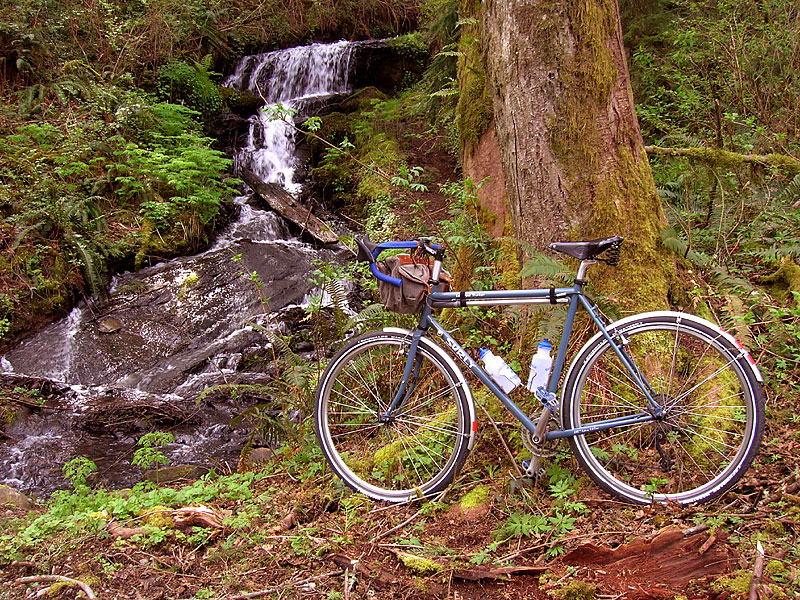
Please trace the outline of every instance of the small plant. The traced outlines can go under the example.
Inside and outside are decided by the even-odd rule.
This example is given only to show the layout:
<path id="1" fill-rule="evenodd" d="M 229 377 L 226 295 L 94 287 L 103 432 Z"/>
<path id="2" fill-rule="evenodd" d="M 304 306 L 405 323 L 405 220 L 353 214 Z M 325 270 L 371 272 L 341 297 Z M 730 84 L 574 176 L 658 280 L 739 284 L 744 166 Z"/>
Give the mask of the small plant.
<path id="1" fill-rule="evenodd" d="M 470 559 L 470 563 L 477 565 L 481 565 L 491 561 L 491 554 L 493 554 L 502 543 L 502 540 L 495 540 L 487 545 L 487 546 L 475 554 Z"/>
<path id="2" fill-rule="evenodd" d="M 86 489 L 86 483 L 88 476 L 97 471 L 97 465 L 92 461 L 85 457 L 77 457 L 67 462 L 62 468 L 65 477 L 77 492 Z"/>
<path id="3" fill-rule="evenodd" d="M 496 537 L 500 540 L 504 540 L 513 537 L 530 537 L 535 534 L 546 533 L 552 529 L 546 516 L 515 512 L 510 515 L 503 527 L 495 532 Z"/>
<path id="4" fill-rule="evenodd" d="M 134 453 L 132 464 L 147 469 L 155 466 L 167 464 L 168 460 L 161 448 L 175 441 L 172 433 L 159 432 L 155 431 L 144 435 L 137 442 L 138 449 Z"/>

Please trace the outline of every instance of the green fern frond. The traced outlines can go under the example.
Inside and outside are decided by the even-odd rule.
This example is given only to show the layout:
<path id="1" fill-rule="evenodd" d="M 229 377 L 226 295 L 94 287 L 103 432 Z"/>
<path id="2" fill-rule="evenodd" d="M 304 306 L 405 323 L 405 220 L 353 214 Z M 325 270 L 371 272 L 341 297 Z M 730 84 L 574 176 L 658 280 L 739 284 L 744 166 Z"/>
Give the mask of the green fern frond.
<path id="1" fill-rule="evenodd" d="M 11 246 L 11 250 L 16 250 L 22 241 L 26 236 L 32 232 L 37 230 L 43 227 L 47 224 L 46 220 L 42 219 L 32 224 L 27 226 L 20 230 Z"/>
<path id="2" fill-rule="evenodd" d="M 750 291 L 754 290 L 753 286 L 745 279 L 730 275 L 725 267 L 718 266 L 716 267 L 712 267 L 709 271 L 717 285 L 723 288 L 728 288 L 741 291 Z"/>
<path id="3" fill-rule="evenodd" d="M 352 330 L 359 330 L 362 326 L 367 325 L 380 320 L 384 317 L 386 312 L 382 304 L 376 303 L 368 306 L 352 317 L 344 324 L 345 333 Z"/>
<path id="4" fill-rule="evenodd" d="M 315 378 L 315 369 L 308 363 L 303 363 L 292 366 L 283 373 L 283 381 L 288 385 L 303 392 L 309 392 L 313 385 Z"/>
<path id="5" fill-rule="evenodd" d="M 703 148 L 707 147 L 706 141 L 698 137 L 686 134 L 671 134 L 666 136 L 665 136 L 658 140 L 657 145 L 662 146 L 668 143 L 673 144 L 678 143 L 686 147 L 697 148 Z"/>
<path id="6" fill-rule="evenodd" d="M 683 193 L 667 187 L 659 186 L 657 190 L 659 197 L 662 201 L 679 201 L 683 199 Z"/>
<path id="7" fill-rule="evenodd" d="M 796 258 L 794 259 L 800 258 L 800 245 L 796 244 L 795 245 L 783 246 L 779 247 L 775 245 L 769 248 L 761 249 L 755 249 L 750 251 L 751 254 L 758 257 L 767 262 L 780 262 L 787 257 Z"/>
<path id="8" fill-rule="evenodd" d="M 247 408 L 232 419 L 231 424 L 234 425 L 246 422 L 252 422 L 252 428 L 248 445 L 252 446 L 257 436 L 263 444 L 269 446 L 276 446 L 286 438 L 287 429 L 281 417 L 280 408 L 276 402 L 269 402 Z"/>
<path id="9" fill-rule="evenodd" d="M 329 294 L 335 310 L 343 313 L 348 309 L 348 296 L 345 284 L 342 280 L 328 279 L 325 282 L 325 291 Z"/>
<path id="10" fill-rule="evenodd" d="M 779 202 L 789 203 L 800 199 L 800 173 L 798 173 L 786 187 L 781 191 L 776 200 Z"/>
<path id="11" fill-rule="evenodd" d="M 529 260 L 525 262 L 519 275 L 524 278 L 536 276 L 541 276 L 551 280 L 567 283 L 571 283 L 574 279 L 574 274 L 568 267 L 558 260 L 544 255 L 540 253 L 535 253 Z"/>
<path id="12" fill-rule="evenodd" d="M 106 266 L 102 258 L 83 240 L 72 234 L 68 234 L 67 238 L 76 249 L 80 257 L 83 267 L 84 275 L 93 295 L 102 297 L 106 294 L 107 290 Z"/>
<path id="13" fill-rule="evenodd" d="M 706 255 L 691 249 L 687 243 L 679 237 L 676 231 L 672 227 L 662 230 L 661 236 L 662 238 L 662 243 L 665 247 L 683 258 L 688 260 L 697 266 L 705 266 L 709 264 L 711 259 Z"/>

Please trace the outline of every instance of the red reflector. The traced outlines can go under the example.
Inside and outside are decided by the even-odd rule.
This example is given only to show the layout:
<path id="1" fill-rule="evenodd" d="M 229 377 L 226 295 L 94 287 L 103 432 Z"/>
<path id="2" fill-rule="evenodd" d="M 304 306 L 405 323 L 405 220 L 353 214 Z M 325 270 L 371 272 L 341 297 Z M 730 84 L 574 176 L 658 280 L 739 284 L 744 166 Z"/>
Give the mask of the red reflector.
<path id="1" fill-rule="evenodd" d="M 477 421 L 473 421 L 472 424 L 472 430 L 473 432 L 477 432 L 477 430 L 478 426 Z"/>

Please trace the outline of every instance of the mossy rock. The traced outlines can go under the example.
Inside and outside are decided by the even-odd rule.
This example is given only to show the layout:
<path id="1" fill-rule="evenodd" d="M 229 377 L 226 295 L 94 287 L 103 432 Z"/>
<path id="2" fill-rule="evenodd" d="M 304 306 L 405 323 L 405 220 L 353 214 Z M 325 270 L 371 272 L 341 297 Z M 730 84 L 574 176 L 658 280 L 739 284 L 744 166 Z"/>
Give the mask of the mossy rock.
<path id="1" fill-rule="evenodd" d="M 491 495 L 491 490 L 486 486 L 477 486 L 471 490 L 465 495 L 462 498 L 459 504 L 463 511 L 486 505 Z"/>
<path id="2" fill-rule="evenodd" d="M 34 509 L 35 507 L 34 503 L 23 493 L 15 489 L 5 485 L 0 485 L 0 506 L 9 504 L 19 509 L 29 511 Z"/>
<path id="3" fill-rule="evenodd" d="M 794 292 L 800 293 L 800 267 L 791 258 L 787 258 L 773 274 L 762 278 L 762 283 L 771 285 L 773 293 L 778 299 L 784 299 L 792 297 Z M 800 305 L 800 297 L 794 296 L 794 303 Z"/>
<path id="4" fill-rule="evenodd" d="M 711 586 L 712 590 L 722 593 L 729 592 L 743 597 L 748 593 L 752 577 L 752 574 L 743 570 L 739 570 L 723 576 L 712 582 Z"/>
<path id="5" fill-rule="evenodd" d="M 409 570 L 418 575 L 430 575 L 438 573 L 444 570 L 444 566 L 430 559 L 409 553 L 399 551 L 395 553 L 397 557 Z"/>
<path id="6" fill-rule="evenodd" d="M 565 600 L 593 600 L 596 596 L 596 586 L 579 580 L 574 580 L 564 587 L 556 591 L 555 594 L 559 597 Z"/>
<path id="7" fill-rule="evenodd" d="M 156 506 L 144 512 L 142 516 L 142 522 L 148 525 L 162 529 L 175 529 L 176 526 L 174 521 L 171 516 L 172 511 L 173 510 L 165 506 Z"/>
<path id="8" fill-rule="evenodd" d="M 265 101 L 261 98 L 247 91 L 239 91 L 224 87 L 220 87 L 219 92 L 227 108 L 233 113 L 243 116 L 249 116 L 255 114 L 259 109 L 265 105 Z"/>
<path id="9" fill-rule="evenodd" d="M 367 109 L 376 101 L 382 101 L 387 99 L 387 95 L 375 87 L 366 87 L 352 94 L 341 103 L 340 110 L 345 113 L 360 111 Z"/>

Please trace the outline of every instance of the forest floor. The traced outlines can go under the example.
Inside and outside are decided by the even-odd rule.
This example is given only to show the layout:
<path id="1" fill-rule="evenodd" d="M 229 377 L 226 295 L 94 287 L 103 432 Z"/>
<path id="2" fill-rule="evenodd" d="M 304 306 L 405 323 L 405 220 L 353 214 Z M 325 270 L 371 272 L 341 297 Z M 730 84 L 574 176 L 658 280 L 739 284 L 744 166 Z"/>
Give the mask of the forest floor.
<path id="1" fill-rule="evenodd" d="M 735 490 L 714 503 L 691 508 L 630 506 L 609 498 L 579 474 L 571 501 L 583 503 L 587 511 L 571 516 L 568 528 L 556 522 L 567 518 L 546 484 L 510 491 L 511 467 L 491 426 L 482 427 L 477 446 L 457 482 L 438 501 L 387 506 L 347 491 L 322 464 L 322 458 L 312 445 L 280 453 L 256 469 L 259 475 L 236 491 L 232 487 L 201 505 L 209 508 L 206 520 L 187 520 L 181 506 L 149 508 L 127 522 L 113 523 L 99 509 L 93 513 L 102 524 L 79 536 L 56 527 L 46 540 L 9 561 L 0 561 L 1 598 L 22 598 L 50 583 L 24 583 L 30 577 L 58 574 L 89 584 L 98 598 L 386 598 L 508 598 L 513 599 L 580 598 L 745 598 L 757 560 L 757 540 L 767 549 L 760 598 L 789 598 L 798 593 L 797 561 L 798 485 L 794 468 L 798 431 L 783 432 L 779 439 L 768 430 L 761 456 Z M 3 531 L 15 531 L 32 516 L 8 507 L 0 517 Z M 526 515 L 546 515 L 551 527 L 537 533 L 525 528 Z M 105 501 L 110 512 L 117 501 L 114 493 L 91 506 L 100 509 Z M 77 587 L 61 586 L 58 598 L 76 597 Z M 157 514 L 169 514 L 175 523 L 152 521 Z M 561 468 L 578 469 L 571 459 L 565 459 Z"/>

